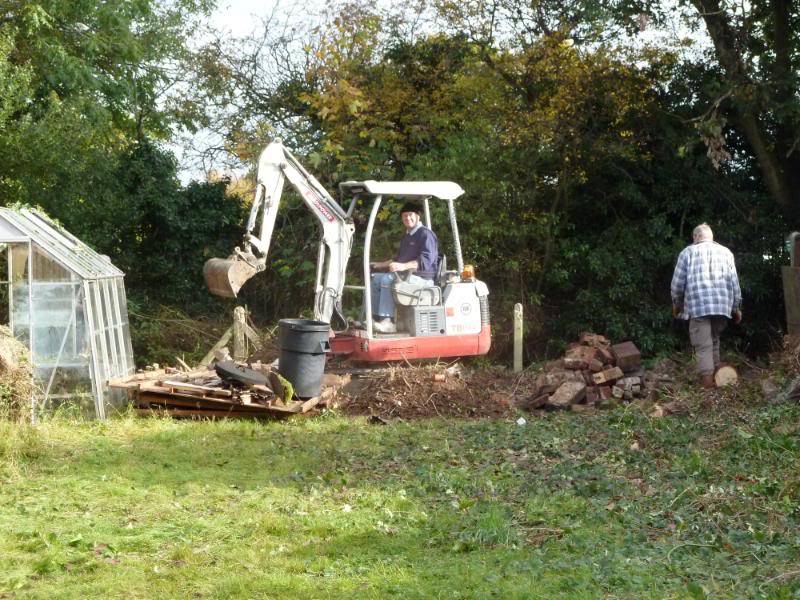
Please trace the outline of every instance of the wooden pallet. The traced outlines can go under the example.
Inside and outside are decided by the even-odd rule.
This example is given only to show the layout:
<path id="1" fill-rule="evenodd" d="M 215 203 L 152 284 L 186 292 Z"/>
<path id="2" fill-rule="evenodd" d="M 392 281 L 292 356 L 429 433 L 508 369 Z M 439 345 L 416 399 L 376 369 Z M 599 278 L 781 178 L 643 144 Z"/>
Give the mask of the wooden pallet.
<path id="1" fill-rule="evenodd" d="M 265 386 L 256 386 L 246 391 L 218 387 L 219 379 L 209 381 L 212 385 L 195 383 L 179 380 L 171 374 L 166 379 L 163 373 L 155 373 L 148 377 L 141 377 L 135 380 L 123 380 L 112 383 L 114 387 L 127 390 L 138 414 L 147 415 L 167 414 L 176 418 L 278 418 L 305 413 L 321 403 L 326 403 L 335 393 L 334 388 L 327 388 L 319 396 L 305 400 L 297 400 L 285 405 Z M 204 371 L 199 373 L 201 381 L 208 381 L 213 372 Z"/>

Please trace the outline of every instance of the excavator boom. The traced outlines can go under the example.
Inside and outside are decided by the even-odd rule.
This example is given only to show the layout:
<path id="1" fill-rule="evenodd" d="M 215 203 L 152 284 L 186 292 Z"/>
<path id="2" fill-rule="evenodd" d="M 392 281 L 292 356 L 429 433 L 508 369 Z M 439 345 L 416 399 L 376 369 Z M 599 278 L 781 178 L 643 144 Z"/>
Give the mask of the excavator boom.
<path id="1" fill-rule="evenodd" d="M 266 260 L 275 224 L 284 184 L 287 179 L 320 224 L 321 232 L 316 285 L 315 318 L 329 323 L 333 312 L 340 308 L 346 266 L 351 250 L 354 227 L 347 214 L 319 183 L 277 139 L 266 147 L 259 158 L 255 193 L 242 246 L 236 248 L 229 258 L 212 258 L 205 263 L 203 271 L 207 287 L 211 293 L 222 297 L 235 298 L 246 281 L 266 268 Z"/>

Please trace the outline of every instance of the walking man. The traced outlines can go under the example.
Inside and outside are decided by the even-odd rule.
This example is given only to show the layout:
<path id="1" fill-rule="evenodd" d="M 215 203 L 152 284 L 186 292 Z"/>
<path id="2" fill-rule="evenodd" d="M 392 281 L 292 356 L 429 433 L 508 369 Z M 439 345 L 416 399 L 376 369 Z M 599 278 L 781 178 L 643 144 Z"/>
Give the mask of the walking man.
<path id="1" fill-rule="evenodd" d="M 700 385 L 705 388 L 715 388 L 714 373 L 720 362 L 720 336 L 730 317 L 737 325 L 741 320 L 741 292 L 733 255 L 727 248 L 713 241 L 713 231 L 704 223 L 697 226 L 693 232 L 693 244 L 682 250 L 678 257 L 671 284 L 672 310 L 674 318 L 688 319 L 690 340 L 695 351 Z"/>

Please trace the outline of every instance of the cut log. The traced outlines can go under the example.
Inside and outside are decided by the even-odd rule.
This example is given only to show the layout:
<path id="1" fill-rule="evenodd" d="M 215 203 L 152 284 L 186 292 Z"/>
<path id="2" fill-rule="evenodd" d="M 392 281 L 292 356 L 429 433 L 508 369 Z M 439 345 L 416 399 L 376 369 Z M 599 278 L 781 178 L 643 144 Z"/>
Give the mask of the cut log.
<path id="1" fill-rule="evenodd" d="M 735 368 L 729 365 L 721 365 L 716 369 L 714 376 L 714 380 L 717 387 L 722 387 L 736 383 L 738 379 L 738 374 Z"/>

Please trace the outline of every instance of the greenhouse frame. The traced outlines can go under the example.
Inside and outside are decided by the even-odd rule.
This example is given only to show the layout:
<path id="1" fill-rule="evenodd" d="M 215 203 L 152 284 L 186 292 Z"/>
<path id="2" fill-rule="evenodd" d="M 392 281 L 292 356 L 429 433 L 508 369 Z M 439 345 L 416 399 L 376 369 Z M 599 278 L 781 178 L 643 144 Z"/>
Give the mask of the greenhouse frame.
<path id="1" fill-rule="evenodd" d="M 0 310 L 13 335 L 29 347 L 35 382 L 40 391 L 36 394 L 39 408 L 49 409 L 64 405 L 77 406 L 83 415 L 102 419 L 123 401 L 108 386 L 109 380 L 133 374 L 134 367 L 123 272 L 101 255 L 40 212 L 29 208 L 0 208 L 0 295 Z"/>

